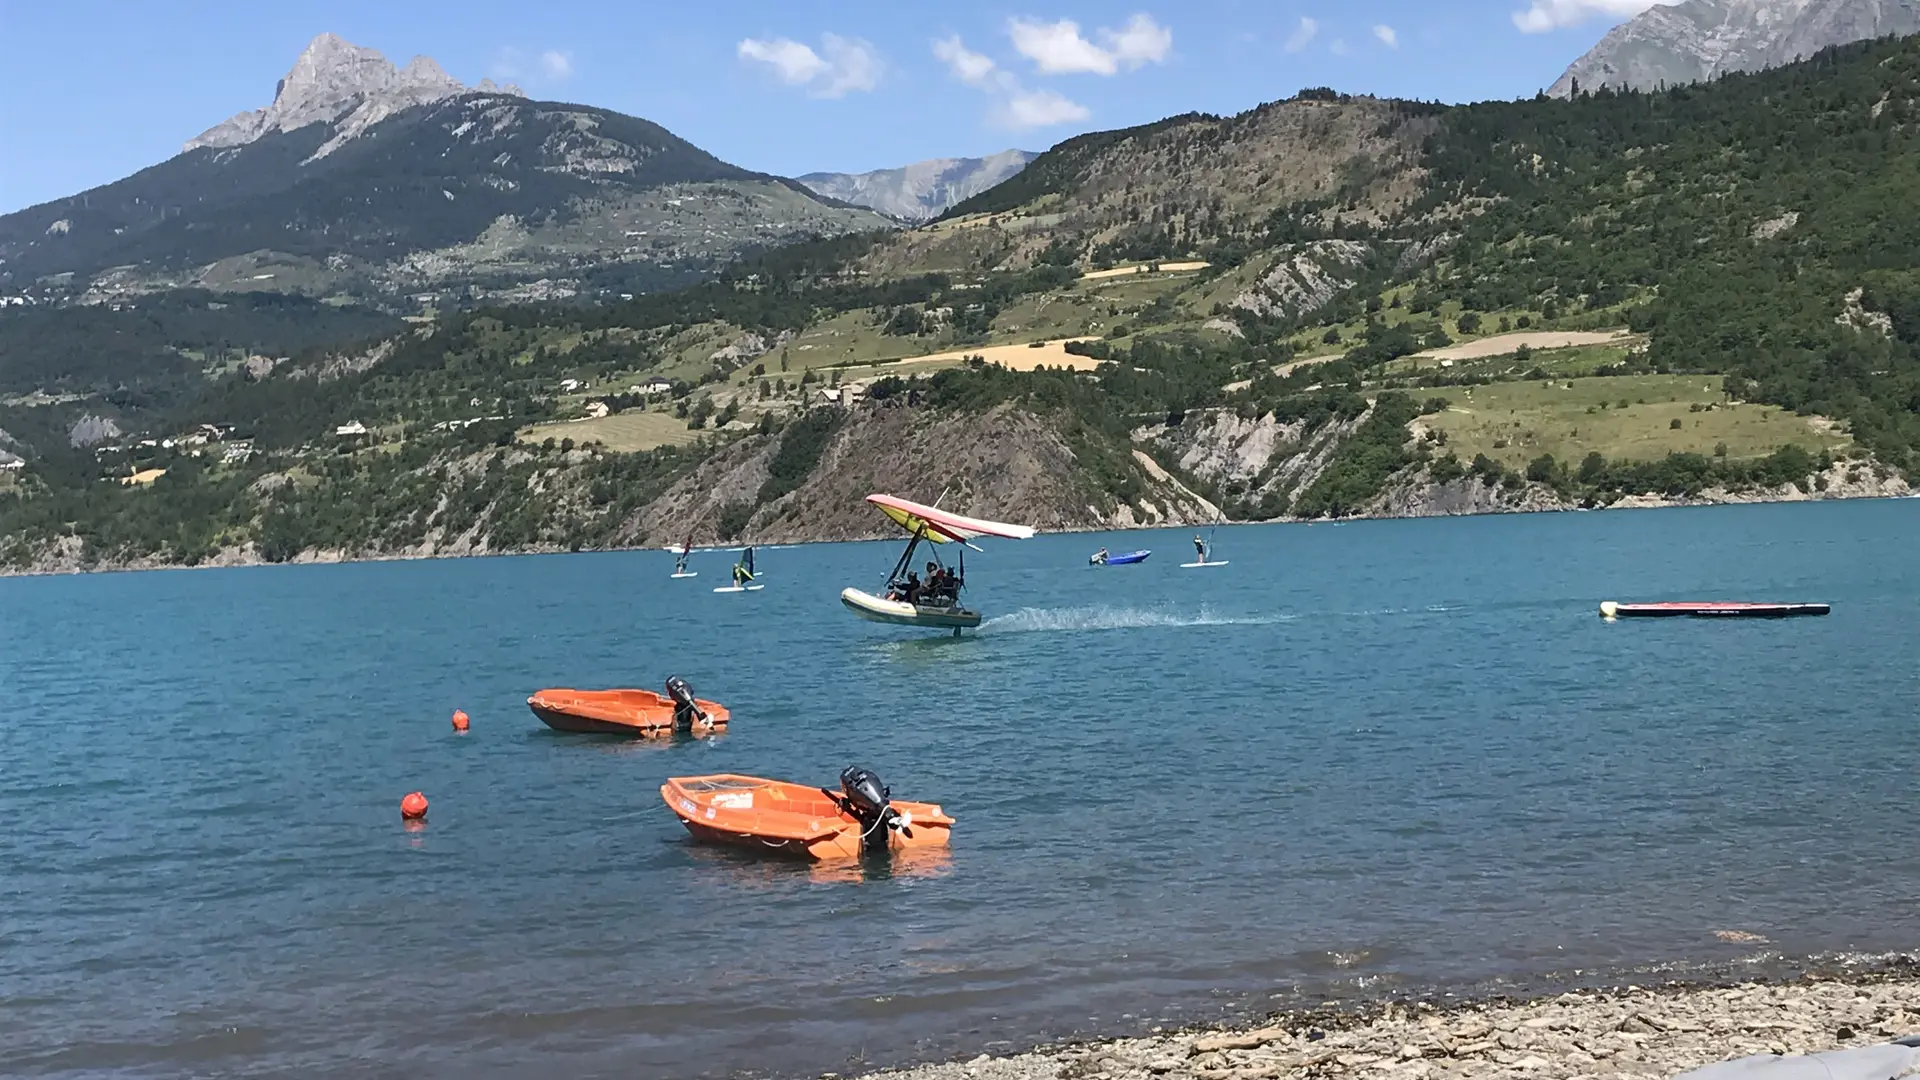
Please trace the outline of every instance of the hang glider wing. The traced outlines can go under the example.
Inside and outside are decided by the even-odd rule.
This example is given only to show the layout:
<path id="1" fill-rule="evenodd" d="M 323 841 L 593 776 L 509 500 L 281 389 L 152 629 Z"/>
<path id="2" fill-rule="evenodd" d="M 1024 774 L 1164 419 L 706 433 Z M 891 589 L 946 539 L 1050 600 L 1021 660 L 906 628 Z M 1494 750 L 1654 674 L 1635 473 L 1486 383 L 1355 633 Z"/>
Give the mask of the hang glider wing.
<path id="1" fill-rule="evenodd" d="M 962 542 L 982 536 L 1022 539 L 1031 538 L 1036 530 L 1030 526 L 1010 524 L 963 516 L 889 495 L 875 493 L 866 498 L 909 534 L 924 534 L 926 539 L 939 543 L 957 541 Z"/>

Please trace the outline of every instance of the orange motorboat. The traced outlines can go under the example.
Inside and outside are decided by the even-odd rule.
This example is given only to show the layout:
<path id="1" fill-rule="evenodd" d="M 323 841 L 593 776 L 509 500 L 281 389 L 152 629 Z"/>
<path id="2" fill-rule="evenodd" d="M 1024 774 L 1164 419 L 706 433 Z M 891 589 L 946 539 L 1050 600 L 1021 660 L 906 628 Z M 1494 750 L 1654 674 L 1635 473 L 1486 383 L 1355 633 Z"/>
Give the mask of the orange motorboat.
<path id="1" fill-rule="evenodd" d="M 671 778 L 660 788 L 664 801 L 697 840 L 730 844 L 818 860 L 948 844 L 953 821 L 937 804 L 891 800 L 890 790 L 869 770 L 851 766 L 841 774 L 841 791 L 731 774 Z"/>
<path id="2" fill-rule="evenodd" d="M 529 707 L 547 726 L 563 732 L 624 735 L 643 737 L 666 737 L 678 732 L 707 733 L 725 728 L 729 721 L 729 711 L 718 703 L 696 698 L 684 680 L 676 676 L 666 682 L 667 695 L 639 689 L 620 689 L 587 691 L 561 688 L 540 690 L 527 699 Z"/>

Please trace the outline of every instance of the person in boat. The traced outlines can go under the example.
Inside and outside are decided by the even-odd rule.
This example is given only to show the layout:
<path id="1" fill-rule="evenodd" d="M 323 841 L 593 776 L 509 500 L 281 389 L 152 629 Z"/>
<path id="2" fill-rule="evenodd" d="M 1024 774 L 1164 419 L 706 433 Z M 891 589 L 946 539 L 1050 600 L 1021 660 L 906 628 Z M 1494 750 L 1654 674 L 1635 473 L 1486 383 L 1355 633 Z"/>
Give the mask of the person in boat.
<path id="1" fill-rule="evenodd" d="M 921 601 L 924 587 L 916 571 L 909 571 L 908 578 L 902 591 L 902 598 L 907 604 L 918 605 Z"/>
<path id="2" fill-rule="evenodd" d="M 1096 552 L 1091 561 L 1098 565 L 1104 565 L 1108 560 L 1108 550 L 1103 547 Z"/>
<path id="3" fill-rule="evenodd" d="M 1205 544 L 1203 538 L 1197 533 L 1193 540 L 1196 551 L 1196 561 L 1203 563 L 1207 561 L 1207 553 Z"/>

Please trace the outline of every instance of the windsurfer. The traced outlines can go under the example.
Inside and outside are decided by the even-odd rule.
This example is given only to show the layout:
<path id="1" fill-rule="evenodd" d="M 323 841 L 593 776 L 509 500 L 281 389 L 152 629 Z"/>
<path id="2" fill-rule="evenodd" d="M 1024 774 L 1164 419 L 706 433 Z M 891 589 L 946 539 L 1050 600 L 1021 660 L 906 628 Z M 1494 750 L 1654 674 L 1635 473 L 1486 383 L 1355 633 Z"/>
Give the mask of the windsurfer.
<path id="1" fill-rule="evenodd" d="M 1193 541 L 1196 551 L 1196 561 L 1204 564 L 1207 560 L 1207 552 L 1204 540 L 1199 534 L 1195 534 Z"/>
<path id="2" fill-rule="evenodd" d="M 736 563 L 733 568 L 733 580 L 736 587 L 743 587 L 753 580 L 753 575 L 742 563 Z"/>

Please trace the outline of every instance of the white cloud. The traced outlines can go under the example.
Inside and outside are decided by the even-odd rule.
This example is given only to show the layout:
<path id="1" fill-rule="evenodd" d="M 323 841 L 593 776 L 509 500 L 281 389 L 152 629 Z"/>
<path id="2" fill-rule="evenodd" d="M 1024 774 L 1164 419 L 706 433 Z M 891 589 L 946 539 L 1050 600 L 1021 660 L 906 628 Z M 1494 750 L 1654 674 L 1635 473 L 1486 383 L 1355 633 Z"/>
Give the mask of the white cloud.
<path id="1" fill-rule="evenodd" d="M 488 71 L 489 76 L 498 80 L 529 80 L 539 83 L 557 83 L 565 81 L 574 73 L 572 53 L 556 49 L 535 52 L 508 45 L 497 50 L 495 59 Z"/>
<path id="2" fill-rule="evenodd" d="M 1103 28 L 1096 33 L 1102 44 L 1097 45 L 1082 35 L 1078 24 L 1066 18 L 1050 23 L 1016 17 L 1009 21 L 1008 32 L 1016 51 L 1033 62 L 1041 74 L 1095 74 L 1108 76 L 1149 63 L 1163 63 L 1172 46 L 1172 33 L 1147 14 L 1136 14 L 1120 29 Z"/>
<path id="3" fill-rule="evenodd" d="M 1051 90 L 1026 90 L 1015 75 L 1003 69 L 991 58 L 967 49 L 959 35 L 933 42 L 932 51 L 955 78 L 999 99 L 989 114 L 990 120 L 1000 127 L 1023 130 L 1086 120 L 1092 113 L 1085 107 Z"/>
<path id="4" fill-rule="evenodd" d="M 1329 50 L 1333 55 L 1344 57 L 1350 55 L 1351 50 L 1343 39 L 1334 39 L 1329 46 Z"/>
<path id="5" fill-rule="evenodd" d="M 1009 34 L 1016 51 L 1034 62 L 1042 74 L 1088 73 L 1110 75 L 1119 69 L 1114 57 L 1080 35 L 1078 24 L 1065 18 L 1055 23 L 1043 23 L 1016 18 L 1009 23 Z"/>
<path id="6" fill-rule="evenodd" d="M 1287 40 L 1284 47 L 1287 53 L 1298 53 L 1304 50 L 1318 34 L 1319 26 L 1317 21 L 1309 17 L 1302 17 L 1297 27 Z"/>
<path id="7" fill-rule="evenodd" d="M 967 84 L 977 86 L 987 86 L 999 72 L 995 61 L 984 55 L 967 50 L 960 36 L 956 35 L 933 43 L 933 54 L 947 65 L 954 77 Z"/>
<path id="8" fill-rule="evenodd" d="M 880 81 L 884 65 L 877 50 L 865 40 L 843 38 L 830 33 L 823 35 L 823 46 L 834 77 L 820 96 L 837 97 L 849 92 L 869 92 L 875 89 Z"/>
<path id="9" fill-rule="evenodd" d="M 810 96 L 821 98 L 838 98 L 852 92 L 869 92 L 878 85 L 884 66 L 876 50 L 867 42 L 826 32 L 821 38 L 821 51 L 790 39 L 743 39 L 737 46 L 738 57 L 767 65 L 781 81 L 789 85 L 806 87 Z"/>
<path id="10" fill-rule="evenodd" d="M 826 72 L 826 62 L 809 46 L 787 39 L 782 38 L 770 40 L 744 39 L 737 45 L 737 54 L 740 58 L 763 63 L 772 68 L 780 79 L 790 85 L 805 85 Z"/>
<path id="11" fill-rule="evenodd" d="M 540 55 L 541 67 L 548 79 L 555 81 L 562 81 L 570 77 L 573 71 L 571 54 L 555 50 L 547 50 Z"/>
<path id="12" fill-rule="evenodd" d="M 1397 49 L 1398 44 L 1396 31 L 1390 26 L 1383 24 L 1377 24 L 1372 29 L 1374 36 L 1389 49 Z"/>
<path id="13" fill-rule="evenodd" d="M 1543 33 L 1578 25 L 1595 16 L 1603 16 L 1618 19 L 1630 18 L 1656 5 L 1680 3 L 1680 0 L 1533 0 L 1526 10 L 1512 12 L 1512 21 L 1523 33 Z"/>
<path id="14" fill-rule="evenodd" d="M 1049 89 L 1015 93 L 1006 99 L 995 112 L 994 117 L 1002 126 L 1018 130 L 1023 130 L 1083 121 L 1092 115 L 1087 108 Z"/>
<path id="15" fill-rule="evenodd" d="M 1147 63 L 1162 63 L 1172 48 L 1172 31 L 1158 24 L 1147 14 L 1134 14 L 1119 31 L 1101 30 L 1101 37 L 1109 53 L 1123 66 L 1135 68 Z"/>

